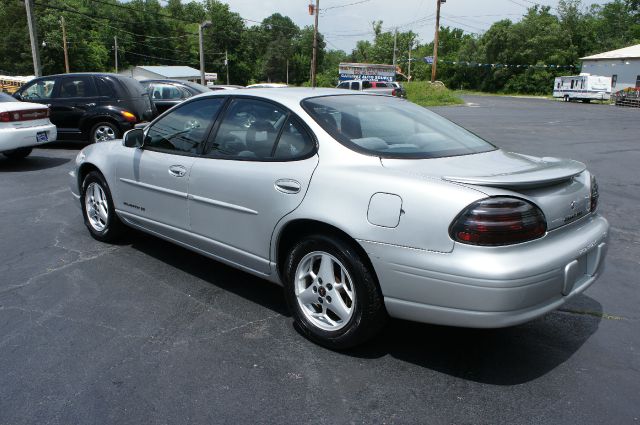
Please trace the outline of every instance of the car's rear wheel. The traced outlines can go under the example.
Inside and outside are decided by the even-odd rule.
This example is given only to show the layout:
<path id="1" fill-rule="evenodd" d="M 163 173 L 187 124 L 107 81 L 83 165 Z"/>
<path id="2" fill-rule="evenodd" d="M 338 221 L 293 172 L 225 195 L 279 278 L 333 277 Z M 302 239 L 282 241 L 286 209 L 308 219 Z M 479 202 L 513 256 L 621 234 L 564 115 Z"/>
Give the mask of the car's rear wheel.
<path id="1" fill-rule="evenodd" d="M 321 235 L 312 235 L 298 242 L 290 251 L 284 269 L 286 297 L 297 327 L 306 337 L 322 345 L 332 349 L 346 349 L 362 343 L 377 333 L 384 324 L 387 316 L 384 307 L 382 295 L 374 275 L 352 245 L 338 238 Z"/>
<path id="2" fill-rule="evenodd" d="M 124 226 L 116 214 L 113 202 L 109 188 L 102 174 L 96 171 L 91 171 L 85 178 L 82 185 L 82 192 L 81 201 L 84 220 L 86 226 L 93 238 L 103 242 L 113 242 L 120 238 L 124 230 Z"/>
<path id="3" fill-rule="evenodd" d="M 21 159 L 25 158 L 32 152 L 32 148 L 30 147 L 25 147 L 3 152 L 3 155 L 11 159 Z"/>
<path id="4" fill-rule="evenodd" d="M 92 127 L 90 131 L 90 143 L 102 142 L 116 139 L 120 137 L 121 133 L 117 125 L 109 122 L 99 122 Z"/>

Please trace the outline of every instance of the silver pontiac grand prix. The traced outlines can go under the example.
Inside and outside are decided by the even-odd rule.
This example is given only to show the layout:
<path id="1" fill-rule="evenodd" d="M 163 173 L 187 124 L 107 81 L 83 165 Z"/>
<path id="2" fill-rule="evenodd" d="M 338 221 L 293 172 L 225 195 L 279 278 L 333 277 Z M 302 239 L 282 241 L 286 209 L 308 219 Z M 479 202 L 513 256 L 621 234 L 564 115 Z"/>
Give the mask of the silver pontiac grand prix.
<path id="1" fill-rule="evenodd" d="M 587 289 L 601 274 L 607 247 L 609 223 L 597 212 L 598 188 L 595 178 L 579 161 L 507 153 L 459 126 L 411 102 L 386 96 L 353 93 L 332 89 L 301 89 L 291 88 L 211 93 L 197 96 L 167 111 L 144 129 L 129 130 L 122 140 L 89 145 L 78 154 L 70 179 L 71 190 L 81 206 L 86 226 L 93 237 L 106 243 L 122 236 L 127 226 L 161 237 L 221 262 L 282 285 L 298 329 L 311 340 L 337 350 L 360 344 L 380 330 L 388 316 L 422 322 L 465 327 L 496 328 L 524 323 L 557 308 L 573 296 Z"/>

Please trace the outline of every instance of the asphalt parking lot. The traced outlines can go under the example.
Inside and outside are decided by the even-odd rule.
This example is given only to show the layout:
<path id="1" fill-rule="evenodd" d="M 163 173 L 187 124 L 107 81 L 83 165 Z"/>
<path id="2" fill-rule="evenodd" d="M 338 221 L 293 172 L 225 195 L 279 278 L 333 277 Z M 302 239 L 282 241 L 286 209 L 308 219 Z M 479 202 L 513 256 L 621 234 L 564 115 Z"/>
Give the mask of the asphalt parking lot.
<path id="1" fill-rule="evenodd" d="M 348 353 L 334 353 L 310 343 L 294 330 L 279 287 L 153 237 L 132 231 L 126 243 L 109 247 L 92 239 L 83 225 L 79 208 L 73 203 L 67 187 L 67 175 L 79 146 L 64 144 L 37 150 L 24 162 L 0 161 L 0 424 L 213 424 L 283 423 L 558 424 L 640 424 L 640 166 L 640 110 L 522 98 L 469 96 L 466 106 L 433 109 L 505 149 L 534 155 L 568 157 L 584 161 L 597 176 L 601 190 L 600 209 L 611 222 L 611 241 L 605 274 L 596 284 L 561 309 L 528 324 L 501 330 L 460 329 L 393 321 L 373 342 Z"/>

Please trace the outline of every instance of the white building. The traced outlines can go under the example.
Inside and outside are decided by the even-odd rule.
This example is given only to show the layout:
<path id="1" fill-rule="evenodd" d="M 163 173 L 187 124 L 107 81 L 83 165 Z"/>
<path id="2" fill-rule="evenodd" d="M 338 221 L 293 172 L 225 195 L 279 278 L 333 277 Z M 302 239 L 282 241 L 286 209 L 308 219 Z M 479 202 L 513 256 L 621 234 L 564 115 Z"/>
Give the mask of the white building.
<path id="1" fill-rule="evenodd" d="M 632 87 L 640 87 L 640 44 L 624 48 L 581 58 L 583 62 L 582 67 L 582 72 L 595 75 L 611 77 L 612 92 L 616 92 L 625 88 Z"/>
<path id="2" fill-rule="evenodd" d="M 196 82 L 200 82 L 200 71 L 188 66 L 136 66 L 120 73 L 122 75 L 133 77 L 138 80 L 157 79 L 165 79 L 182 80 Z"/>

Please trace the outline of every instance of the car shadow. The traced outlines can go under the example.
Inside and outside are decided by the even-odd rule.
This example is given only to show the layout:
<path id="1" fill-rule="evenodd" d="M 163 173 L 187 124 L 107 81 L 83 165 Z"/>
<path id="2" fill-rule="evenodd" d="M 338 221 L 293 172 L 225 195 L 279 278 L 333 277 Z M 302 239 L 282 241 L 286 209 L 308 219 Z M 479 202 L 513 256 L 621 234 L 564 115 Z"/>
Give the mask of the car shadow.
<path id="1" fill-rule="evenodd" d="M 566 361 L 597 331 L 602 315 L 602 306 L 592 298 L 582 294 L 577 296 L 561 309 L 526 324 L 502 329 L 476 329 L 429 325 L 400 320 L 392 319 L 379 335 L 364 345 L 340 354 L 365 359 L 374 359 L 389 356 L 425 368 L 456 377 L 481 383 L 509 386 L 525 383 L 543 376 Z M 127 239 L 133 248 L 224 290 L 235 294 L 284 316 L 290 317 L 281 287 L 153 236 L 132 229 Z M 203 294 L 202 302 L 206 303 L 210 300 Z"/>
<path id="2" fill-rule="evenodd" d="M 287 308 L 281 287 L 266 280 L 228 266 L 224 264 L 151 235 L 131 229 L 127 239 L 131 247 L 171 266 L 226 291 L 230 292 L 271 310 L 281 315 L 289 317 L 290 313 Z M 199 300 L 206 304 L 210 301 L 207 297 Z"/>
<path id="3" fill-rule="evenodd" d="M 71 161 L 71 158 L 48 157 L 37 156 L 37 152 L 25 158 L 16 160 L 7 158 L 0 154 L 0 172 L 23 172 L 36 171 L 54 168 Z"/>
<path id="4" fill-rule="evenodd" d="M 526 324 L 502 329 L 480 329 L 460 328 L 422 324 L 399 320 L 392 320 L 382 333 L 367 344 L 350 351 L 349 355 L 362 358 L 377 358 L 389 355 L 400 360 L 456 377 L 481 383 L 506 386 L 522 384 L 543 376 L 569 359 L 598 329 L 602 314 L 602 306 L 592 298 L 582 294 L 577 296 L 562 308 Z"/>

